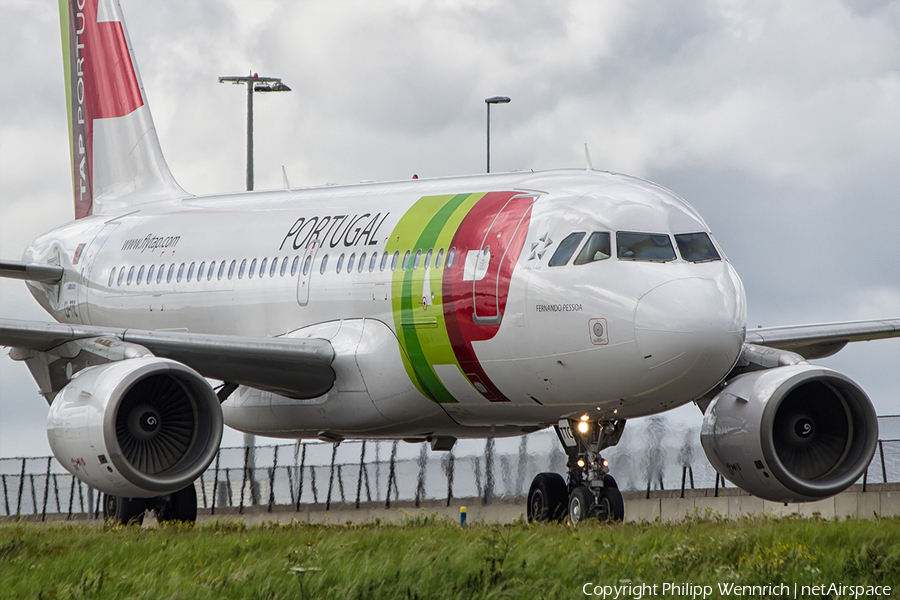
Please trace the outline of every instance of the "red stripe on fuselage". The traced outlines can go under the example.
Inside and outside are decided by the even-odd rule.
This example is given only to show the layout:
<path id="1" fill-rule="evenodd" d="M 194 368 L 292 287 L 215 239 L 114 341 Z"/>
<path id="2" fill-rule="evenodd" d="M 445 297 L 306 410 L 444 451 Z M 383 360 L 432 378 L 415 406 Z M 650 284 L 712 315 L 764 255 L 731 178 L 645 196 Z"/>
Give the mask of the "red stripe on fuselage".
<path id="1" fill-rule="evenodd" d="M 478 201 L 462 221 L 450 245 L 457 250 L 456 260 L 458 264 L 444 271 L 442 286 L 444 314 L 450 341 L 462 371 L 479 391 L 490 401 L 509 401 L 489 378 L 480 364 L 473 348 L 473 342 L 492 339 L 500 329 L 500 322 L 476 322 L 476 310 L 479 317 L 497 315 L 501 318 L 505 312 L 512 274 L 522 250 L 528 229 L 533 197 L 517 197 L 516 192 L 490 192 Z M 464 281 L 465 261 L 469 252 L 480 252 L 489 245 L 491 258 L 484 276 L 481 280 Z"/>

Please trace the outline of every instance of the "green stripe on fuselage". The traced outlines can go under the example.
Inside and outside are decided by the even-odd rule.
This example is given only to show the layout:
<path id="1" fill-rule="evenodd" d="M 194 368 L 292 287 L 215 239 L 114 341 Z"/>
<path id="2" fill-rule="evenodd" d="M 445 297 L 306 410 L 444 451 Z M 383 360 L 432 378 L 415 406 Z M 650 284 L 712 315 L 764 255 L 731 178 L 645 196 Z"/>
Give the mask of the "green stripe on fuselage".
<path id="1" fill-rule="evenodd" d="M 410 249 L 410 259 L 406 270 L 402 269 L 402 261 L 393 273 L 391 296 L 395 327 L 402 348 L 404 365 L 412 381 L 423 394 L 438 402 L 457 402 L 441 382 L 433 368 L 435 364 L 459 365 L 450 343 L 443 312 L 442 284 L 444 267 L 453 237 L 464 217 L 484 193 L 423 197 L 414 204 L 399 221 L 392 234 L 386 249 L 392 254 L 399 250 L 401 257 Z M 427 305 L 423 300 L 423 291 L 427 275 L 433 304 Z M 444 258 L 441 268 L 434 268 L 434 261 L 440 248 L 444 248 Z M 422 261 L 418 269 L 413 269 L 414 256 L 420 248 L 422 252 Z M 424 268 L 425 256 L 430 249 L 434 250 L 430 267 Z"/>

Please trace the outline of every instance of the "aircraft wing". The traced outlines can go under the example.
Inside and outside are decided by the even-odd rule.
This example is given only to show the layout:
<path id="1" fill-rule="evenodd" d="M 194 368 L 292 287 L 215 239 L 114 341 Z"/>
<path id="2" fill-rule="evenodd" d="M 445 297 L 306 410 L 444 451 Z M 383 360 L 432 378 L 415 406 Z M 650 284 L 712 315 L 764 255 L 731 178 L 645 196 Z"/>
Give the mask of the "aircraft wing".
<path id="1" fill-rule="evenodd" d="M 293 397 L 302 398 L 316 397 L 328 391 L 334 383 L 335 373 L 331 366 L 335 353 L 330 342 L 322 339 L 249 337 L 164 331 L 151 331 L 4 319 L 0 319 L 0 345 L 42 352 L 46 352 L 73 340 L 103 337 L 116 339 L 144 347 L 156 356 L 175 360 L 192 368 L 205 377 L 277 392 Z"/>
<path id="2" fill-rule="evenodd" d="M 61 266 L 32 264 L 17 261 L 5 260 L 0 260 L 0 277 L 6 278 L 28 280 L 51 284 L 58 283 L 62 278 L 64 270 Z"/>
<path id="3" fill-rule="evenodd" d="M 797 353 L 807 359 L 817 359 L 833 355 L 850 342 L 875 340 L 900 336 L 900 318 L 887 319 L 765 328 L 760 328 L 747 331 L 745 339 L 747 343 L 787 350 Z"/>

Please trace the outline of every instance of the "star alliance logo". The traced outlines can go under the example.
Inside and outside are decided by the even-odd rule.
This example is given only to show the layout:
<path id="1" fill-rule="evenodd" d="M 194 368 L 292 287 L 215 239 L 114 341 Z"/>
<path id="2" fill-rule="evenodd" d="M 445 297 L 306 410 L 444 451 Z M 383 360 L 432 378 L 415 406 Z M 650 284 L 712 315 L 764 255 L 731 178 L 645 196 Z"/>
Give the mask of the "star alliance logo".
<path id="1" fill-rule="evenodd" d="M 537 242 L 532 243 L 530 257 L 526 260 L 530 261 L 536 259 L 541 260 L 549 246 L 553 244 L 553 242 L 549 237 L 549 232 L 547 232 L 539 238 Z"/>

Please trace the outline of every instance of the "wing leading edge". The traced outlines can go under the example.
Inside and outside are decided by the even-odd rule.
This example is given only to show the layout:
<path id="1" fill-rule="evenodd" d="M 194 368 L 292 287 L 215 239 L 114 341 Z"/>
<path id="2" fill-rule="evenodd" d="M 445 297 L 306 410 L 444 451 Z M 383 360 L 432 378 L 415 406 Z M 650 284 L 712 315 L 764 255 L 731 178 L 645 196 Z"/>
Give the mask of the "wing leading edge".
<path id="1" fill-rule="evenodd" d="M 877 340 L 900 336 L 900 318 L 778 327 L 762 328 L 746 331 L 745 343 L 792 351 L 808 360 L 828 357 L 838 352 L 849 342 Z"/>
<path id="2" fill-rule="evenodd" d="M 192 368 L 205 377 L 277 392 L 294 398 L 310 398 L 325 394 L 332 386 L 336 377 L 331 364 L 335 356 L 331 343 L 324 339 L 288 338 L 267 338 L 161 331 L 151 331 L 4 319 L 0 319 L 0 345 L 39 352 L 48 352 L 71 341 L 95 338 L 114 338 L 124 342 L 141 346 L 156 356 L 175 360 Z"/>

